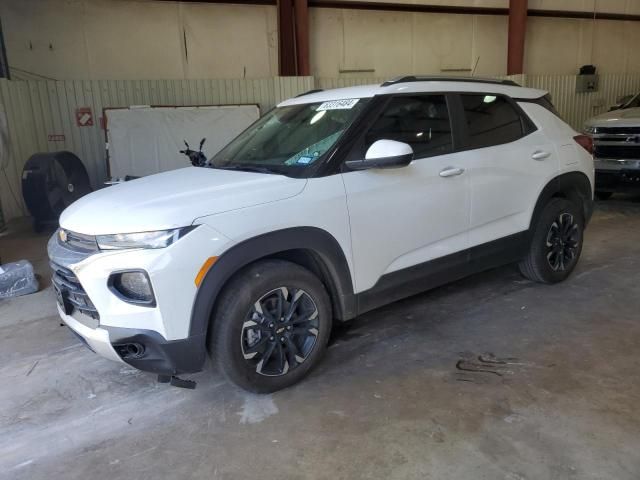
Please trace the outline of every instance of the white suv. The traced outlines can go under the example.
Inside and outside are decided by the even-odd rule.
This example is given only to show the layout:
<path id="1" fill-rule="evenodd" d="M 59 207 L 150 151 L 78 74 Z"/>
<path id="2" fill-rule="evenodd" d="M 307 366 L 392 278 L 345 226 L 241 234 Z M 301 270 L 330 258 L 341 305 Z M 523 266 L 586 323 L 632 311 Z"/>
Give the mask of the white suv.
<path id="1" fill-rule="evenodd" d="M 469 78 L 405 77 L 377 85 L 311 92 L 283 102 L 251 126 L 202 167 L 191 167 L 138 179 L 92 193 L 66 209 L 48 246 L 60 316 L 98 354 L 159 375 L 160 380 L 193 387 L 176 375 L 202 370 L 208 350 L 230 380 L 248 390 L 267 393 L 289 386 L 304 377 L 323 355 L 333 322 L 349 320 L 369 310 L 478 271 L 517 261 L 524 276 L 551 284 L 567 278 L 580 257 L 584 230 L 592 211 L 594 168 L 589 137 L 578 135 L 556 115 L 545 91 L 521 88 L 512 82 Z"/>

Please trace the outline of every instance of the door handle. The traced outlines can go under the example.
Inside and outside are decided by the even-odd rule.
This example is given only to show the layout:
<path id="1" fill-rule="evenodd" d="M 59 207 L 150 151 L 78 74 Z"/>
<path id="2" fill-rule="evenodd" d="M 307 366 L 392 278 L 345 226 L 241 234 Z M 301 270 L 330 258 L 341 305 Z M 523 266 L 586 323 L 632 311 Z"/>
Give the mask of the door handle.
<path id="1" fill-rule="evenodd" d="M 537 151 L 532 154 L 531 158 L 535 160 L 543 160 L 550 156 L 550 153 L 545 151 Z"/>
<path id="2" fill-rule="evenodd" d="M 440 171 L 439 175 L 444 178 L 449 177 L 460 175 L 466 170 L 464 168 L 452 167 L 446 167 L 446 168 L 441 171 Z"/>

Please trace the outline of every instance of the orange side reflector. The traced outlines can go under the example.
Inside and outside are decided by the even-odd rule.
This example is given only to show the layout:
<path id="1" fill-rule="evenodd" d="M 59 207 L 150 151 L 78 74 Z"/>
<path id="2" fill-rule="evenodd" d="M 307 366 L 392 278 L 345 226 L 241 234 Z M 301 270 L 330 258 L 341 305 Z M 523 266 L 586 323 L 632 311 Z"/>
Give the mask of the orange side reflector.
<path id="1" fill-rule="evenodd" d="M 216 261 L 217 261 L 218 257 L 209 257 L 203 264 L 195 278 L 194 282 L 197 288 L 200 286 L 205 276 Z"/>

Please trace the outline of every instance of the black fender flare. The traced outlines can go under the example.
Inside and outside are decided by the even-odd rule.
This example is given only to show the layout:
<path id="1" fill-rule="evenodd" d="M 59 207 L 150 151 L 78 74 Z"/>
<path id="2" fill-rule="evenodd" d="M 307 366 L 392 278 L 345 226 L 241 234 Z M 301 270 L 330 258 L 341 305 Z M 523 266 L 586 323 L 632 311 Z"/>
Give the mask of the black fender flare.
<path id="1" fill-rule="evenodd" d="M 590 180 L 583 172 L 576 172 L 564 173 L 554 178 L 542 189 L 533 212 L 530 224 L 529 231 L 531 236 L 540 215 L 543 209 L 550 199 L 557 196 L 562 196 L 575 202 L 583 207 L 583 211 L 585 226 L 589 221 L 593 212 L 593 192 Z"/>
<path id="2" fill-rule="evenodd" d="M 312 253 L 326 280 L 326 285 L 329 291 L 337 318 L 346 319 L 356 317 L 356 303 L 350 270 L 344 253 L 337 240 L 327 231 L 314 227 L 295 227 L 267 233 L 242 241 L 225 252 L 217 259 L 204 278 L 197 292 L 191 314 L 189 336 L 200 336 L 205 339 L 217 298 L 225 285 L 235 273 L 244 267 L 262 258 L 293 250 L 303 250 Z"/>

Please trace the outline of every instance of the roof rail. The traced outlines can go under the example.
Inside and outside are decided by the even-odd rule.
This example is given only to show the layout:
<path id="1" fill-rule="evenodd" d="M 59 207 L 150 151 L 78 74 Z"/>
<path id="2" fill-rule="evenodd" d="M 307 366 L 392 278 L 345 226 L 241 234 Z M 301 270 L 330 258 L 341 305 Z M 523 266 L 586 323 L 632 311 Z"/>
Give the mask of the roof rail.
<path id="1" fill-rule="evenodd" d="M 394 78 L 383 83 L 380 85 L 383 87 L 394 85 L 399 83 L 420 82 L 436 81 L 457 82 L 486 83 L 484 84 L 498 84 L 510 86 L 515 86 L 519 87 L 520 85 L 512 80 L 505 80 L 477 77 L 467 77 L 445 76 L 439 76 L 435 75 L 427 76 L 415 76 L 403 76 Z"/>
<path id="2" fill-rule="evenodd" d="M 301 97 L 307 95 L 323 91 L 323 89 L 313 89 L 299 94 L 294 97 L 295 98 Z"/>

